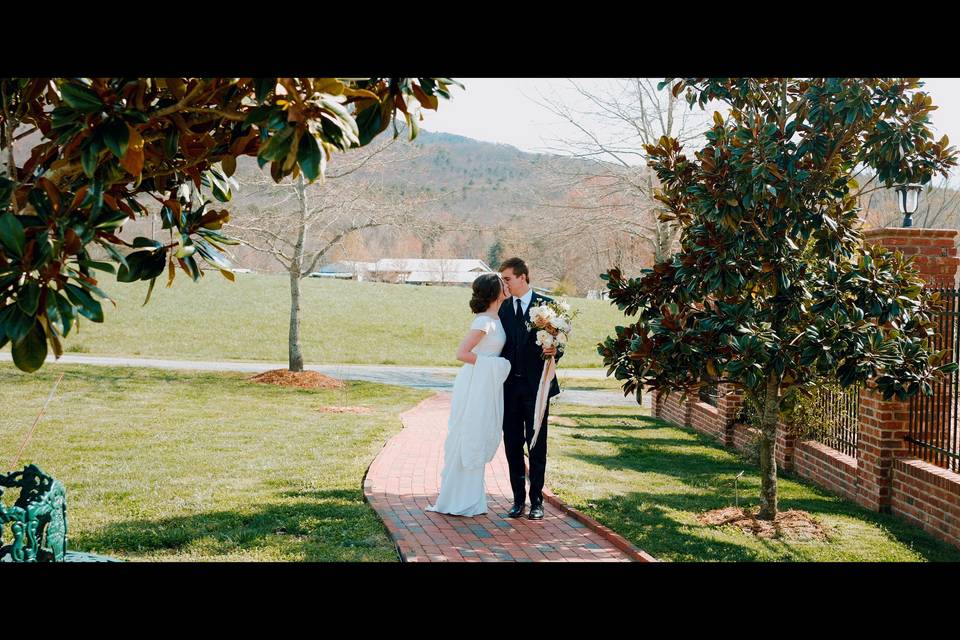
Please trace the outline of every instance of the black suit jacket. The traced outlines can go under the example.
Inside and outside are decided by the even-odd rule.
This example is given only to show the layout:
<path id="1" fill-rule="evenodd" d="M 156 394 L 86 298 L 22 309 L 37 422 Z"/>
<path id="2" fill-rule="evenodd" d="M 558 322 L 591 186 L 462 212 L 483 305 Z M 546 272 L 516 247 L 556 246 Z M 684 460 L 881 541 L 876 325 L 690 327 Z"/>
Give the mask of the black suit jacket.
<path id="1" fill-rule="evenodd" d="M 499 317 L 506 333 L 506 342 L 500 355 L 511 362 L 511 371 L 503 385 L 524 384 L 535 398 L 545 362 L 542 356 L 542 348 L 536 344 L 536 331 L 528 331 L 525 324 L 529 319 L 529 311 L 531 307 L 552 299 L 534 292 L 523 317 L 518 319 L 515 310 L 515 299 L 511 297 L 503 302 L 499 310 Z M 553 397 L 561 392 L 555 375 L 551 383 L 548 396 Z M 520 379 L 513 374 L 520 369 L 521 364 L 525 375 Z M 517 332 L 520 332 L 519 359 L 523 362 L 518 362 L 517 339 Z M 559 352 L 554 356 L 557 363 L 563 354 Z"/>

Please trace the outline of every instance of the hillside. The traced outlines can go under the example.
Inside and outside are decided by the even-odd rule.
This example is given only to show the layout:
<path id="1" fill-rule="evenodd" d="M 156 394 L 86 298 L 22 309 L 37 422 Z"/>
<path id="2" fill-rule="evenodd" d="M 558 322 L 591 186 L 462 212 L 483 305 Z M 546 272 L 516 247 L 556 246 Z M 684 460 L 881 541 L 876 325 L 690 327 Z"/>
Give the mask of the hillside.
<path id="1" fill-rule="evenodd" d="M 590 163 L 554 155 L 523 152 L 510 145 L 486 142 L 452 134 L 431 132 L 421 129 L 417 138 L 411 142 L 403 135 L 383 155 L 383 168 L 367 171 L 363 177 L 377 180 L 400 196 L 419 194 L 444 197 L 431 206 L 458 219 L 494 224 L 507 222 L 514 217 L 529 212 L 535 200 L 535 194 L 559 196 L 550 183 L 550 171 L 559 163 L 581 166 L 583 171 L 588 170 Z M 241 185 L 237 202 L 262 204 L 266 202 L 262 192 L 244 187 L 262 174 L 254 158 L 244 157 L 239 160 L 236 177 Z M 329 173 L 336 174 L 340 166 L 350 162 L 350 156 L 359 152 L 351 152 L 342 157 L 334 157 L 329 166 Z M 386 142 L 393 136 L 389 129 L 371 143 L 370 148 Z"/>
<path id="2" fill-rule="evenodd" d="M 516 254 L 528 261 L 536 284 L 549 288 L 560 287 L 569 294 L 583 296 L 588 290 L 604 288 L 598 275 L 614 264 L 633 274 L 652 260 L 651 248 L 641 234 L 630 235 L 649 212 L 649 205 L 635 194 L 619 207 L 616 218 L 603 210 L 585 224 L 582 207 L 595 209 L 605 195 L 603 189 L 577 191 L 571 177 L 589 175 L 598 168 L 592 162 L 548 154 L 527 153 L 511 146 L 421 129 L 419 137 L 410 143 L 404 134 L 369 167 L 346 178 L 345 194 L 374 184 L 389 198 L 448 229 L 439 240 L 392 228 L 367 229 L 349 236 L 324 258 L 324 262 L 389 258 L 474 258 L 492 262 Z M 261 210 L 278 204 L 282 199 L 267 186 L 254 184 L 265 177 L 253 157 L 240 157 L 235 177 L 241 185 L 232 202 L 226 204 L 235 224 L 255 207 Z M 925 188 L 920 209 L 914 217 L 915 226 L 957 227 L 960 222 L 960 192 L 937 185 Z M 883 189 L 870 192 L 861 202 L 866 227 L 900 225 L 893 194 Z M 261 272 L 281 273 L 281 264 L 247 246 L 234 247 L 235 264 Z M 156 216 L 126 223 L 120 235 L 128 240 L 139 235 L 162 238 L 159 222 Z M 389 127 L 369 148 L 334 156 L 327 171 L 332 175 L 393 136 Z M 39 137 L 35 134 L 16 144 L 17 157 L 22 160 Z M 310 187 L 316 195 L 325 187 L 318 184 Z M 144 205 L 155 210 L 155 203 L 145 197 Z M 284 207 L 295 208 L 295 201 L 288 200 Z M 223 230 L 231 234 L 231 222 Z"/>

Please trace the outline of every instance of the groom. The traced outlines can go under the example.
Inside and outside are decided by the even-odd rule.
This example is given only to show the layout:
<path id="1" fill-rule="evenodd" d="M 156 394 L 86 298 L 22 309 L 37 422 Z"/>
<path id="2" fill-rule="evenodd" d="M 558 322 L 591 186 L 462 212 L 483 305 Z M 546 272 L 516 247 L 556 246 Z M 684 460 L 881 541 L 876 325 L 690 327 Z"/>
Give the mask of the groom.
<path id="1" fill-rule="evenodd" d="M 523 516 L 526 497 L 524 458 L 523 450 L 525 441 L 529 452 L 530 486 L 530 509 L 528 520 L 539 520 L 543 518 L 542 492 L 546 464 L 548 403 L 536 446 L 531 450 L 529 446 L 534 434 L 534 416 L 537 392 L 545 361 L 541 354 L 554 357 L 558 362 L 562 354 L 558 354 L 555 347 L 544 349 L 536 344 L 536 332 L 527 330 L 525 323 L 529 320 L 529 308 L 552 299 L 533 292 L 530 285 L 528 268 L 522 259 L 514 257 L 503 262 L 498 268 L 512 295 L 500 306 L 499 317 L 506 333 L 506 342 L 500 355 L 511 362 L 511 371 L 504 385 L 504 409 L 503 426 L 505 454 L 507 458 L 514 503 L 507 515 L 514 518 Z M 550 385 L 549 398 L 561 393 L 555 377 Z"/>

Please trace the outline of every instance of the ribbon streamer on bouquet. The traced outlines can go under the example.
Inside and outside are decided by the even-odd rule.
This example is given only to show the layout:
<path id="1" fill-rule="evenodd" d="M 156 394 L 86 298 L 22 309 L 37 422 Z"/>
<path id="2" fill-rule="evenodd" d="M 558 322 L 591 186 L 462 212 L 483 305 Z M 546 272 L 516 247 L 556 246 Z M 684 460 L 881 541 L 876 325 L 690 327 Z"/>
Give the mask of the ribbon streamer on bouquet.
<path id="1" fill-rule="evenodd" d="M 545 364 L 539 385 L 537 394 L 534 421 L 534 431 L 529 450 L 532 450 L 536 445 L 546 410 L 546 406 L 549 400 L 549 392 L 550 386 L 555 376 L 556 368 L 556 363 L 554 357 L 550 356 Z"/>

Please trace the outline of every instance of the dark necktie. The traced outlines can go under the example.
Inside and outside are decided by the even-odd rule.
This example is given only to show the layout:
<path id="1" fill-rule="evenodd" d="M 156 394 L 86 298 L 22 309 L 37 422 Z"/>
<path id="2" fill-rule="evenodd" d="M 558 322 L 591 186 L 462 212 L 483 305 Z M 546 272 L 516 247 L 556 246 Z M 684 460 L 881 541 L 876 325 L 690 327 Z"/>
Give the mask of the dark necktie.
<path id="1" fill-rule="evenodd" d="M 525 368 L 522 359 L 522 344 L 525 331 L 521 301 L 518 297 L 516 300 L 516 314 L 517 322 L 515 326 L 516 331 L 515 352 L 515 361 L 517 368 L 517 373 L 522 374 Z"/>

